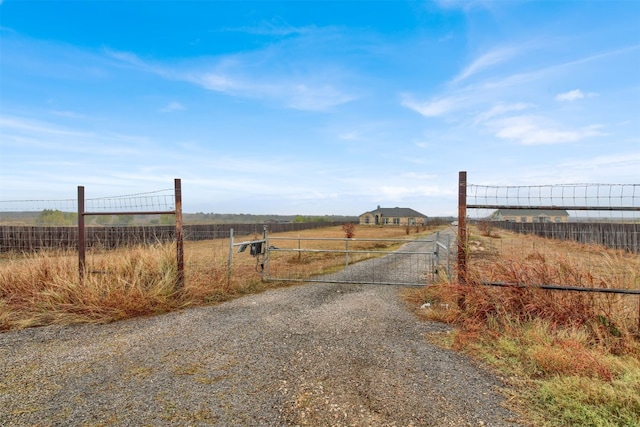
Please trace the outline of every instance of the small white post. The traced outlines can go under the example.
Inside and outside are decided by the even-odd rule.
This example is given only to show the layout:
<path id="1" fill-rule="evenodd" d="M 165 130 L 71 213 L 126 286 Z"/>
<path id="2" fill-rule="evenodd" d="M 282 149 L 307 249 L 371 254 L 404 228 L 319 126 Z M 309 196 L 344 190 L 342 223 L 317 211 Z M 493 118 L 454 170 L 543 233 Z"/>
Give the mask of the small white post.
<path id="1" fill-rule="evenodd" d="M 230 230 L 230 240 L 229 249 L 228 266 L 227 281 L 229 284 L 231 277 L 232 265 L 233 257 L 234 235 L 234 231 L 232 227 Z"/>

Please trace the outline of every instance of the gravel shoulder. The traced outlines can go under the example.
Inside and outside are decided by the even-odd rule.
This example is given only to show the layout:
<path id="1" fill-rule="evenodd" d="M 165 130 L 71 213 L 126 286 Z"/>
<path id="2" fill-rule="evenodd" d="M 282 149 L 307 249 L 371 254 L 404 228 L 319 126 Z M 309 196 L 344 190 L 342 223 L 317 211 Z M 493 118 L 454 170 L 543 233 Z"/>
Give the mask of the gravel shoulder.
<path id="1" fill-rule="evenodd" d="M 55 326 L 0 333 L 0 426 L 56 426 L 103 425 L 107 426 L 188 425 L 288 426 L 293 425 L 374 426 L 517 426 L 515 415 L 503 408 L 503 399 L 496 391 L 501 382 L 463 355 L 431 345 L 424 336 L 431 332 L 447 332 L 447 326 L 418 320 L 400 298 L 400 287 L 334 284 L 311 284 L 274 290 L 214 306 L 102 325 Z"/>

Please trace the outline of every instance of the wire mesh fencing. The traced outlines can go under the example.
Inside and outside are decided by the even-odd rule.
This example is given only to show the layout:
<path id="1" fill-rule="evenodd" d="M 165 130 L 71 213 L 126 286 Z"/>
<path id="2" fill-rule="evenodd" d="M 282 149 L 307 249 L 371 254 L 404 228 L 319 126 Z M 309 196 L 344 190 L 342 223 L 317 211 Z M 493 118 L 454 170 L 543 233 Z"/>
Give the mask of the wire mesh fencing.
<path id="1" fill-rule="evenodd" d="M 417 239 L 308 238 L 270 237 L 264 243 L 268 245 L 265 266 L 265 278 L 269 280 L 333 283 L 371 284 L 421 286 L 438 281 L 440 277 L 448 275 L 450 267 L 450 250 L 452 238 L 448 235 L 437 233 L 428 237 Z"/>
<path id="2" fill-rule="evenodd" d="M 628 321 L 635 318 L 640 329 L 640 298 L 632 296 L 640 294 L 640 184 L 580 184 L 525 186 L 496 186 L 467 184 L 465 172 L 460 174 L 458 263 L 458 280 L 463 283 L 502 286 L 533 287 L 553 291 L 591 293 L 590 300 L 600 306 L 602 311 L 616 312 Z"/>

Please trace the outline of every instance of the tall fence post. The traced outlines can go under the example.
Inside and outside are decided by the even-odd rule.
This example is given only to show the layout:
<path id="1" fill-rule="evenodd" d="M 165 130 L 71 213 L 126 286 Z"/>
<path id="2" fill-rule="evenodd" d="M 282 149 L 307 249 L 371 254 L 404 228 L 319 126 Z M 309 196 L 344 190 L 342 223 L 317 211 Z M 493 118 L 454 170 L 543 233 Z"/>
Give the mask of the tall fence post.
<path id="1" fill-rule="evenodd" d="M 457 255 L 457 275 L 458 283 L 463 284 L 467 284 L 467 231 L 466 224 L 467 194 L 467 171 L 459 171 L 459 187 L 458 210 L 458 232 Z"/>
<path id="2" fill-rule="evenodd" d="M 85 225 L 85 218 L 84 214 L 85 210 L 85 203 L 84 186 L 78 186 L 77 190 L 78 192 L 78 239 L 77 243 L 78 247 L 78 258 L 79 278 L 80 284 L 84 283 L 86 252 Z"/>
<path id="3" fill-rule="evenodd" d="M 185 276 L 184 275 L 184 257 L 183 234 L 183 224 L 182 205 L 181 182 L 179 178 L 174 179 L 175 203 L 175 217 L 176 227 L 175 234 L 176 238 L 177 266 L 177 281 L 176 285 L 179 289 L 184 287 Z"/>

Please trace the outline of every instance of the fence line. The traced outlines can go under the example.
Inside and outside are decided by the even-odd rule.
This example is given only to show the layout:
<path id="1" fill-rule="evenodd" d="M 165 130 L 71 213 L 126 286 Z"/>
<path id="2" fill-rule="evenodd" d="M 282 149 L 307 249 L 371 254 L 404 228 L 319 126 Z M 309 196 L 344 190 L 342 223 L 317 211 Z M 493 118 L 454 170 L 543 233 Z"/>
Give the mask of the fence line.
<path id="1" fill-rule="evenodd" d="M 467 210 L 472 209 L 484 215 L 482 219 L 519 232 L 526 231 L 547 237 L 605 245 L 638 253 L 638 226 L 640 222 L 640 184 L 572 184 L 525 186 L 493 186 L 468 184 L 466 171 L 460 171 L 459 176 L 458 232 L 458 282 L 466 283 L 468 250 Z M 564 226 L 569 211 L 574 212 L 587 211 L 587 218 L 576 218 L 575 221 L 588 222 L 588 227 L 573 224 Z M 597 218 L 590 218 L 589 212 L 606 212 L 609 222 L 629 222 L 629 225 L 617 224 L 617 228 L 603 226 L 601 213 Z M 516 209 L 522 219 L 531 217 L 531 222 L 524 222 L 516 216 L 510 221 L 499 222 L 505 215 Z M 578 235 L 578 228 L 583 233 Z"/>
<path id="2" fill-rule="evenodd" d="M 14 251 L 19 252 L 33 252 L 50 249 L 61 250 L 77 250 L 77 226 L 22 226 L 0 225 L 0 252 Z M 91 248 L 100 248 L 111 249 L 130 246 L 169 242 L 175 242 L 175 226 L 151 225 L 149 226 L 86 226 L 85 231 L 86 247 Z M 238 236 L 246 236 L 262 233 L 263 224 L 248 224 L 195 224 L 183 226 L 184 241 L 197 241 L 229 238 L 230 229 L 234 229 L 234 233 Z M 318 222 L 316 223 L 281 223 L 267 224 L 271 233 L 295 231 L 342 225 L 342 222 Z"/>
<path id="3" fill-rule="evenodd" d="M 599 245 L 614 249 L 624 250 L 635 253 L 640 253 L 640 223 L 628 223 L 624 224 L 614 223 L 524 223 L 505 221 L 497 221 L 492 223 L 502 229 L 523 234 L 534 234 L 546 238 L 574 241 L 585 244 L 592 244 Z"/>
<path id="4" fill-rule="evenodd" d="M 640 206 L 640 184 L 579 184 L 532 186 L 480 186 L 467 184 L 467 172 L 460 171 L 458 185 L 458 255 L 457 270 L 458 282 L 464 284 L 468 282 L 469 240 L 467 210 L 474 210 L 483 216 L 477 219 L 479 224 L 499 227 L 520 233 L 534 234 L 546 238 L 575 241 L 588 244 L 602 245 L 639 254 Z M 565 286 L 560 283 L 506 283 L 479 279 L 478 284 L 493 286 L 535 287 L 545 290 L 640 295 L 640 289 L 613 289 L 609 287 L 589 287 Z M 597 219 L 592 219 L 588 213 L 586 218 L 576 218 L 569 222 L 568 211 L 575 212 L 600 212 Z M 640 330 L 640 297 L 638 303 L 638 327 Z M 607 222 L 602 222 L 602 212 L 606 212 Z M 509 217 L 510 211 L 517 210 L 516 214 Z M 503 221 L 506 216 L 511 221 Z"/>

